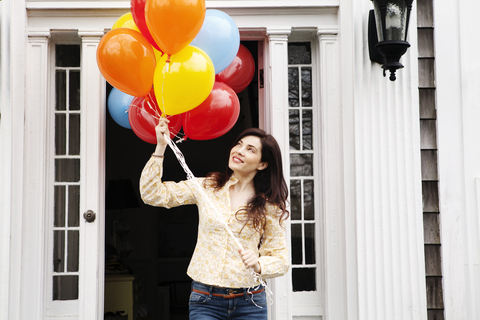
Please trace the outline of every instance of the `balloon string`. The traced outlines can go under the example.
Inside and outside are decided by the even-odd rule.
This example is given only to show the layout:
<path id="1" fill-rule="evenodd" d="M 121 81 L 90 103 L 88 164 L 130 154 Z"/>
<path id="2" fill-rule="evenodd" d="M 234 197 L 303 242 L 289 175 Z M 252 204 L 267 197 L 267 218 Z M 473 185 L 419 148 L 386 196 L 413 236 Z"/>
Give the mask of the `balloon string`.
<path id="1" fill-rule="evenodd" d="M 162 106 L 163 115 L 166 116 L 165 106 L 164 97 L 164 90 L 166 75 L 167 72 L 169 72 L 170 59 L 170 55 L 169 55 L 166 62 L 167 68 L 166 72 L 163 72 L 163 79 L 161 88 Z"/>
<path id="2" fill-rule="evenodd" d="M 226 230 L 235 242 L 239 248 L 243 251 L 244 249 L 242 245 L 238 239 L 233 233 L 221 214 L 218 211 L 215 205 L 211 201 L 211 200 L 205 192 L 198 181 L 195 177 L 186 163 L 185 158 L 183 154 L 179 149 L 165 133 L 164 137 L 177 158 L 180 164 L 184 170 L 187 176 L 187 179 L 192 180 L 196 189 L 201 193 L 201 197 L 206 200 L 207 204 L 214 213 L 219 221 L 223 224 Z M 268 287 L 266 283 L 262 278 L 260 274 L 256 273 L 252 268 L 248 268 L 254 281 L 259 283 L 265 287 L 270 295 L 274 295 Z M 256 305 L 260 308 L 263 307 Z"/>

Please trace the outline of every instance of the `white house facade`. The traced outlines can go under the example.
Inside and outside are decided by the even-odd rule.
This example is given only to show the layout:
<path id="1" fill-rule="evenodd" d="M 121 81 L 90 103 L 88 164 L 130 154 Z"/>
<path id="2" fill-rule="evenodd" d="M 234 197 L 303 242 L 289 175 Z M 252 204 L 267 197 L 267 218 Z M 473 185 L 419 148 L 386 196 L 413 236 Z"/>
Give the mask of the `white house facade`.
<path id="1" fill-rule="evenodd" d="M 328 320 L 405 320 L 434 319 L 429 310 L 437 308 L 444 319 L 480 319 L 480 149 L 478 145 L 480 110 L 480 63 L 477 56 L 476 30 L 468 24 L 480 10 L 478 0 L 435 2 L 433 8 L 436 121 L 433 125 L 436 136 L 441 272 L 440 276 L 442 308 L 430 306 L 426 267 L 424 218 L 425 204 L 422 200 L 422 138 L 419 89 L 422 85 L 422 62 L 417 49 L 417 9 L 427 1 L 414 1 L 407 40 L 412 45 L 402 59 L 403 69 L 398 70 L 396 82 L 383 77 L 381 67 L 368 59 L 368 15 L 373 6 L 370 0 L 206 0 L 207 8 L 222 10 L 231 16 L 239 28 L 241 40 L 255 56 L 256 76 L 250 92 L 239 96 L 253 111 L 252 120 L 276 138 L 281 146 L 285 173 L 290 190 L 291 215 L 287 227 L 292 265 L 287 275 L 268 281 L 273 292 L 269 319 Z M 97 66 L 96 51 L 102 37 L 122 14 L 130 11 L 130 1 L 4 0 L 0 2 L 1 25 L 0 50 L 0 319 L 103 319 L 109 303 L 111 273 L 105 272 L 111 210 L 106 203 L 106 191 L 109 181 L 124 177 L 138 184 L 138 173 L 148 158 L 141 156 L 154 148 L 138 140 L 115 141 L 106 106 L 109 89 Z M 181 310 L 184 264 L 188 262 L 178 246 L 166 251 L 169 241 L 157 233 L 186 229 L 190 223 L 141 205 L 136 209 L 125 209 L 121 214 L 128 226 L 133 248 L 126 259 L 134 286 L 128 319 L 143 319 L 138 306 L 144 306 L 153 319 L 184 319 Z M 199 154 L 197 160 L 186 151 L 187 163 L 208 166 Z"/>

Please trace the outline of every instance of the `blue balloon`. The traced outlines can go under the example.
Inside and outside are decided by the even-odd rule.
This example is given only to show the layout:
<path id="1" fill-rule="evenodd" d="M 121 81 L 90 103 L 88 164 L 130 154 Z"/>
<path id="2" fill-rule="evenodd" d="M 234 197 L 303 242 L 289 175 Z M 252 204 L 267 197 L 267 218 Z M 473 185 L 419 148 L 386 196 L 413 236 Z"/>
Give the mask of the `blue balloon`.
<path id="1" fill-rule="evenodd" d="M 240 45 L 240 35 L 237 25 L 229 15 L 221 11 L 213 9 L 207 9 L 204 22 L 200 31 L 190 45 L 195 46 L 205 51 L 212 61 L 215 69 L 215 74 L 218 74 L 230 65 L 236 56 Z"/>
<path id="2" fill-rule="evenodd" d="M 125 128 L 131 129 L 128 116 L 128 111 L 131 103 L 134 97 L 123 92 L 115 88 L 113 88 L 110 93 L 108 99 L 108 109 L 110 114 L 116 123 Z"/>

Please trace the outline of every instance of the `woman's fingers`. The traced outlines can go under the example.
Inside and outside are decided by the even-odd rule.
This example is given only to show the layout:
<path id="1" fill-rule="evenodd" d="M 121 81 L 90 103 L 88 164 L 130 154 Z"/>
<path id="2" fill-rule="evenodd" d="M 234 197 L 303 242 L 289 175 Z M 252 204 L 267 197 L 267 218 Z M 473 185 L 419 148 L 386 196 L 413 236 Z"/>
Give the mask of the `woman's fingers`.
<path id="1" fill-rule="evenodd" d="M 161 117 L 158 124 L 155 128 L 157 139 L 157 143 L 160 144 L 166 144 L 166 142 L 163 135 L 169 135 L 169 131 L 168 124 L 170 122 L 168 119 Z"/>
<path id="2" fill-rule="evenodd" d="M 241 257 L 244 264 L 247 268 L 253 268 L 257 273 L 259 269 L 259 267 L 258 256 L 252 250 L 246 249 L 248 250 L 243 250 L 239 249 L 239 252 Z"/>

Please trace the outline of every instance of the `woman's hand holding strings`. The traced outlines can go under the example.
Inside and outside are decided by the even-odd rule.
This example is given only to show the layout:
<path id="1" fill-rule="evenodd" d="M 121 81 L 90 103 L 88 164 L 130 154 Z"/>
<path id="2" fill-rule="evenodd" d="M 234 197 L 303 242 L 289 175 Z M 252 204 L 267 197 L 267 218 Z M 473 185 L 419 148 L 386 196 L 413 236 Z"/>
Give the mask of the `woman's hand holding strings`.
<path id="1" fill-rule="evenodd" d="M 167 118 L 163 117 L 161 117 L 158 124 L 155 128 L 157 141 L 157 145 L 154 154 L 156 156 L 163 156 L 168 143 L 164 136 L 164 134 L 169 137 L 170 135 L 168 124 L 170 122 Z"/>
<path id="2" fill-rule="evenodd" d="M 240 249 L 239 248 L 239 253 L 245 266 L 248 268 L 253 268 L 253 270 L 257 273 L 261 274 L 261 267 L 259 262 L 258 261 L 258 255 L 253 251 L 249 249 L 244 250 Z"/>

